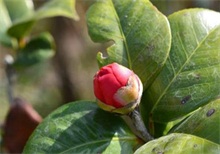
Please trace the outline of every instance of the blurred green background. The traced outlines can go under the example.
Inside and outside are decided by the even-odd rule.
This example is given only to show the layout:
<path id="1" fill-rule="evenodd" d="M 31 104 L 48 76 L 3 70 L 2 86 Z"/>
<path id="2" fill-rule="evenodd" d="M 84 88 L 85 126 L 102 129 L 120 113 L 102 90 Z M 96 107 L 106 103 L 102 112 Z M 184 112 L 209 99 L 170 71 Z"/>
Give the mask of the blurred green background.
<path id="1" fill-rule="evenodd" d="M 56 55 L 51 60 L 32 66 L 27 69 L 17 72 L 16 80 L 17 80 L 14 88 L 16 97 L 20 97 L 31 103 L 40 115 L 44 117 L 52 111 L 63 104 L 77 100 L 94 100 L 92 85 L 93 76 L 98 69 L 98 66 L 96 60 L 96 55 L 98 51 L 105 52 L 108 45 L 108 43 L 102 44 L 92 42 L 87 32 L 86 19 L 86 12 L 89 7 L 95 1 L 91 0 L 76 0 L 76 9 L 80 19 L 79 21 L 74 21 L 70 19 L 59 17 L 47 19 L 40 22 L 34 27 L 33 33 L 36 33 L 46 28 L 50 32 L 52 33 L 56 43 Z M 153 0 L 151 1 L 163 14 L 168 15 L 182 9 L 199 7 L 211 9 L 216 11 L 220 11 L 220 0 Z M 5 55 L 13 52 L 2 46 L 0 46 L 0 119 L 0 123 L 3 123 L 5 117 L 9 107 L 7 96 L 6 87 L 7 80 L 6 79 L 3 62 Z M 48 0 L 34 0 L 35 7 L 38 7 L 44 4 Z"/>

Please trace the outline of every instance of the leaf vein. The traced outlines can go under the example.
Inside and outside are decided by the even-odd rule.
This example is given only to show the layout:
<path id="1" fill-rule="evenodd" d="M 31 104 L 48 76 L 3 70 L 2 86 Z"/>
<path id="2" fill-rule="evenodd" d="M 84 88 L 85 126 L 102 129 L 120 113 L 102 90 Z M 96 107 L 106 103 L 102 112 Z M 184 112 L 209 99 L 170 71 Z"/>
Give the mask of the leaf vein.
<path id="1" fill-rule="evenodd" d="M 120 20 L 117 12 L 114 5 L 113 1 L 111 0 L 111 4 L 114 11 L 115 16 L 117 20 L 118 24 L 122 37 L 125 48 L 126 53 L 128 62 L 128 66 L 131 70 L 132 68 L 131 61 L 130 57 L 129 50 L 127 43 L 126 37 L 124 35 L 123 28 L 122 28 Z"/>
<path id="2" fill-rule="evenodd" d="M 68 151 L 71 151 L 78 148 L 82 147 L 86 146 L 85 147 L 89 145 L 96 144 L 97 143 L 108 142 L 112 140 L 114 141 L 125 140 L 134 140 L 134 137 L 125 137 L 121 138 L 117 137 L 113 137 L 111 140 L 108 138 L 100 140 L 92 141 L 78 145 L 74 147 L 72 147 L 60 153 L 68 153 Z"/>
<path id="3" fill-rule="evenodd" d="M 177 77 L 181 72 L 185 66 L 190 60 L 195 53 L 196 53 L 199 48 L 201 44 L 203 44 L 210 34 L 216 30 L 218 26 L 214 28 L 210 31 L 210 33 L 205 36 L 193 51 L 191 55 L 190 55 L 188 59 L 186 59 L 186 60 L 183 64 L 182 66 L 177 73 L 177 75 L 172 78 L 170 82 L 159 97 L 154 106 L 152 110 L 152 112 L 163 97 L 173 83 Z"/>

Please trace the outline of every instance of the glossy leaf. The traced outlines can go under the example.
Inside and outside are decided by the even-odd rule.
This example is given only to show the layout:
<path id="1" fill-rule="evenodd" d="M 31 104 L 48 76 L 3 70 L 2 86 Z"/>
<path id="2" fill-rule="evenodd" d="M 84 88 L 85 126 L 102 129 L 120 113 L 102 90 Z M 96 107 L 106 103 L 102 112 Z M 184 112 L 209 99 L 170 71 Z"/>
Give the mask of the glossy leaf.
<path id="1" fill-rule="evenodd" d="M 14 66 L 20 68 L 24 67 L 28 67 L 31 65 L 33 65 L 48 59 L 52 57 L 55 53 L 54 48 L 53 50 L 54 45 L 54 41 L 52 37 L 49 33 L 45 32 L 34 38 L 28 42 L 26 46 L 20 51 L 19 51 L 15 61 Z"/>
<path id="2" fill-rule="evenodd" d="M 48 116 L 39 126 L 35 131 L 29 140 L 27 144 L 23 153 L 111 153 L 122 153 L 126 154 L 133 153 L 135 149 L 140 144 L 139 139 L 135 136 L 133 134 L 121 118 L 110 113 L 104 111 L 98 108 L 95 102 L 85 101 L 80 101 L 76 102 L 70 103 L 61 107 Z"/>
<path id="3" fill-rule="evenodd" d="M 145 93 L 145 99 L 143 103 L 144 109 L 149 108 L 147 103 L 150 103 L 152 107 L 150 113 L 152 116 L 153 121 L 160 122 L 166 122 L 174 120 L 189 113 L 206 104 L 211 100 L 216 98 L 220 92 L 219 83 L 220 85 L 220 53 L 219 55 L 220 47 L 220 13 L 204 9 L 189 9 L 177 12 L 169 16 L 169 18 L 172 34 L 172 44 L 170 54 L 166 63 L 163 69 L 151 86 Z"/>
<path id="4" fill-rule="evenodd" d="M 214 142 L 220 144 L 220 100 L 218 99 L 214 101 L 213 101 L 205 106 L 198 110 L 194 113 L 188 118 L 182 122 L 171 131 L 172 132 L 184 133 L 191 134 L 202 137 L 206 139 Z"/>
<path id="5" fill-rule="evenodd" d="M 162 14 L 147 0 L 122 0 L 124 1 L 116 0 L 102 0 L 97 2 L 91 7 L 87 13 L 87 22 L 90 36 L 94 42 L 104 42 L 113 41 L 113 45 L 110 46 L 107 50 L 108 57 L 104 57 L 102 53 L 98 52 L 97 58 L 100 66 L 103 66 L 113 62 L 119 63 L 131 69 L 139 76 L 142 81 L 144 85 L 144 89 L 148 88 L 147 87 L 158 73 L 164 64 L 169 52 L 171 41 L 171 36 L 168 22 L 166 17 Z"/>
<path id="6" fill-rule="evenodd" d="M 52 0 L 48 2 L 40 8 L 30 16 L 27 16 L 27 17 L 17 21 L 9 28 L 8 33 L 8 34 L 12 36 L 12 37 L 21 38 L 28 34 L 35 23 L 39 20 L 46 18 L 57 16 L 62 16 L 70 18 L 77 20 L 78 18 L 78 16 L 76 12 L 74 7 L 75 5 L 75 0 L 67 0 L 63 1 L 57 0 Z"/>
<path id="7" fill-rule="evenodd" d="M 135 153 L 136 154 L 219 154 L 220 149 L 220 145 L 217 144 L 204 139 L 199 137 L 186 134 L 179 134 L 175 133 L 160 138 L 147 143 L 138 149 Z"/>

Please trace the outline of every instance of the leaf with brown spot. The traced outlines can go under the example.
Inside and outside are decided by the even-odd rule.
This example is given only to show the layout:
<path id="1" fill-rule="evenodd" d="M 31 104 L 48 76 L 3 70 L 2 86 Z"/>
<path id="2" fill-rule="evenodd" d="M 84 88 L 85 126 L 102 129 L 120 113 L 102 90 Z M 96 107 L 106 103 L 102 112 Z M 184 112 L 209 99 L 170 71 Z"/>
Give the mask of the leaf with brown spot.
<path id="1" fill-rule="evenodd" d="M 147 116 L 151 114 L 154 122 L 163 123 L 169 122 L 185 116 L 191 112 L 208 103 L 212 100 L 219 96 L 220 90 L 219 86 L 220 84 L 220 53 L 219 55 L 220 47 L 220 13 L 211 10 L 194 8 L 195 9 L 188 9 L 176 12 L 168 17 L 170 24 L 172 36 L 172 43 L 169 56 L 162 70 L 149 88 L 144 93 L 142 106 L 144 111 L 150 110 Z"/>
<path id="2" fill-rule="evenodd" d="M 220 99 L 218 99 L 216 100 L 211 102 L 195 112 L 189 117 L 183 121 L 170 132 L 174 132 L 191 134 L 202 137 L 209 140 L 217 143 L 220 144 L 220 103 Z"/>

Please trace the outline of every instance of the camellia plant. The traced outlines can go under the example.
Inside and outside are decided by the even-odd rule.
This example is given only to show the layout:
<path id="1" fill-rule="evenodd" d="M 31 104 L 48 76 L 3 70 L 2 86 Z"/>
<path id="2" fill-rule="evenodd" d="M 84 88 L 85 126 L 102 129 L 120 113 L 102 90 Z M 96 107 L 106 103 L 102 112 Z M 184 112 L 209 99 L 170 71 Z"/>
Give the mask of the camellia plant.
<path id="1" fill-rule="evenodd" d="M 24 153 L 133 153 L 161 154 L 166 153 L 180 153 L 189 154 L 193 153 L 208 154 L 216 154 L 220 152 L 220 102 L 219 98 L 220 90 L 219 86 L 220 78 L 220 13 L 211 10 L 195 8 L 178 11 L 167 17 L 160 12 L 147 0 L 98 0 L 89 9 L 87 13 L 87 22 L 89 35 L 94 42 L 105 42 L 112 41 L 113 43 L 107 50 L 107 57 L 101 53 L 97 53 L 97 59 L 100 70 L 94 75 L 94 93 L 97 99 L 92 101 L 78 101 L 67 104 L 59 108 L 44 119 L 31 136 L 25 148 Z"/>

